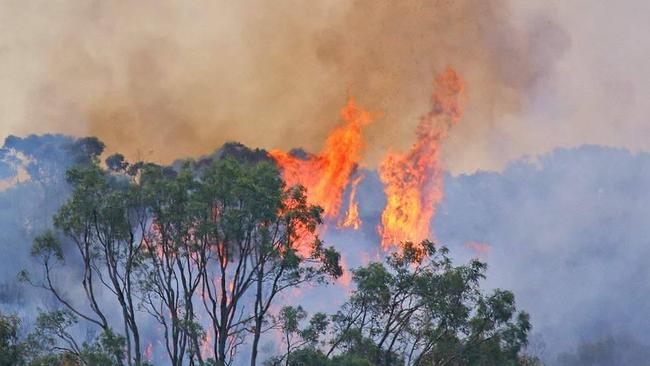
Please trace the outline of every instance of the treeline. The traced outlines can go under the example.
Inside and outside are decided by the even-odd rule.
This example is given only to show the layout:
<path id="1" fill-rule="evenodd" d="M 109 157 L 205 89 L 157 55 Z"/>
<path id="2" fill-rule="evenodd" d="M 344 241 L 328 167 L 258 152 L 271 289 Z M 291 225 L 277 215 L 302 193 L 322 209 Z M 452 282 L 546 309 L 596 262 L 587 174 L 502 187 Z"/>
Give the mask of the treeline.
<path id="1" fill-rule="evenodd" d="M 31 325 L 6 314 L 0 318 L 0 365 L 145 365 L 149 364 L 192 365 L 531 365 L 538 361 L 522 356 L 531 327 L 527 314 L 517 311 L 513 294 L 500 289 L 488 294 L 479 288 L 487 266 L 477 260 L 461 266 L 453 265 L 446 249 L 429 242 L 405 243 L 383 261 L 352 270 L 352 291 L 342 307 L 332 314 L 309 313 L 301 305 L 287 306 L 282 294 L 303 285 L 326 285 L 342 275 L 339 252 L 321 242 L 315 233 L 322 221 L 322 209 L 308 203 L 303 187 L 286 187 L 275 165 L 260 151 L 250 151 L 239 145 L 230 145 L 214 158 L 180 163 L 173 168 L 144 162 L 128 163 L 119 153 L 100 162 L 104 144 L 93 138 L 76 147 L 82 156 L 65 176 L 73 191 L 53 219 L 54 227 L 36 238 L 30 252 L 41 267 L 20 273 L 19 278 L 55 299 L 55 310 L 43 311 Z M 261 358 L 261 339 L 272 339 L 281 351 Z M 151 355 L 152 341 L 159 352 Z"/>

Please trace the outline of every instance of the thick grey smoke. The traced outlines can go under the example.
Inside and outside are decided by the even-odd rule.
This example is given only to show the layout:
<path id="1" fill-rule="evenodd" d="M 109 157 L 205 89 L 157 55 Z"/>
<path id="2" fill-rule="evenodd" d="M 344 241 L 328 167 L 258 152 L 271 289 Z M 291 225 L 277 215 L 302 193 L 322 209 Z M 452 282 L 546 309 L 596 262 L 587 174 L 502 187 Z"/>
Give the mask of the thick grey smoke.
<path id="1" fill-rule="evenodd" d="M 650 205 L 650 153 L 634 154 L 624 149 L 615 149 L 591 145 L 573 149 L 559 149 L 533 160 L 523 159 L 510 163 L 503 172 L 479 172 L 472 174 L 446 177 L 444 198 L 432 227 L 437 243 L 448 246 L 460 262 L 476 256 L 487 261 L 489 266 L 486 286 L 510 289 L 515 292 L 520 307 L 531 313 L 534 328 L 531 349 L 551 365 L 564 365 L 575 356 L 566 355 L 558 361 L 559 353 L 573 353 L 580 344 L 583 349 L 600 349 L 604 357 L 641 349 L 637 344 L 650 344 L 650 338 L 646 331 L 650 327 L 648 295 L 650 291 L 650 269 L 646 260 L 650 255 Z M 378 255 L 370 248 L 377 242 L 376 225 L 384 203 L 382 188 L 375 173 L 368 172 L 358 191 L 360 210 L 364 224 L 360 233 L 333 233 L 325 237 L 343 246 L 359 265 L 364 257 Z M 625 356 L 631 360 L 638 359 L 641 354 Z"/>
<path id="2" fill-rule="evenodd" d="M 447 176 L 444 199 L 433 227 L 438 243 L 450 246 L 459 263 L 477 255 L 487 261 L 490 267 L 486 286 L 510 289 L 515 292 L 520 307 L 531 313 L 534 327 L 531 350 L 552 365 L 589 364 L 588 354 L 597 354 L 600 361 L 614 358 L 631 365 L 645 356 L 643 352 L 650 339 L 645 331 L 650 325 L 646 316 L 650 311 L 646 294 L 650 292 L 650 271 L 645 261 L 650 254 L 650 229 L 647 224 L 650 214 L 650 190 L 650 154 L 595 146 L 584 146 L 576 149 L 560 149 L 534 160 L 523 159 L 512 163 L 502 172 L 480 172 L 468 175 Z M 18 270 L 30 267 L 29 250 L 32 238 L 51 224 L 51 216 L 65 199 L 68 189 L 63 179 L 65 169 L 76 159 L 71 148 L 76 140 L 61 136 L 34 136 L 26 139 L 10 138 L 4 144 L 0 173 L 8 186 L 0 194 L 0 223 L 2 238 L 0 309 L 11 312 L 18 311 L 28 319 L 34 318 L 37 308 L 54 309 L 57 303 L 27 287 L 16 284 L 15 275 Z M 324 239 L 343 252 L 345 264 L 348 269 L 382 258 L 376 226 L 385 199 L 376 173 L 368 170 L 358 192 L 363 225 L 361 231 L 337 230 L 331 224 Z M 297 296 L 309 312 L 336 310 L 336 299 L 344 300 L 346 288 L 340 284 L 329 288 L 307 289 L 288 294 L 295 303 Z M 271 355 L 277 347 L 272 340 L 265 339 L 263 351 Z M 145 330 L 154 336 L 156 329 Z"/>
<path id="3" fill-rule="evenodd" d="M 2 186 L 0 193 L 0 248 L 3 260 L 0 269 L 0 279 L 7 281 L 15 276 L 18 270 L 29 264 L 27 260 L 32 238 L 51 225 L 52 217 L 58 208 L 66 199 L 68 188 L 64 178 L 66 169 L 73 164 L 74 158 L 69 147 L 73 146 L 75 138 L 59 135 L 46 135 L 42 136 L 30 136 L 24 139 L 11 136 L 6 139 L 0 150 L 0 174 Z"/>
<path id="4" fill-rule="evenodd" d="M 647 300 L 650 289 L 650 267 L 646 264 L 650 253 L 650 189 L 650 154 L 591 145 L 572 149 L 559 149 L 535 159 L 522 159 L 512 162 L 501 172 L 479 172 L 467 175 L 446 175 L 445 196 L 432 227 L 437 242 L 450 248 L 458 264 L 476 256 L 488 262 L 489 268 L 485 286 L 514 290 L 519 307 L 531 313 L 534 330 L 531 339 L 530 352 L 542 358 L 549 365 L 637 365 L 647 354 L 650 305 Z M 360 232 L 329 230 L 324 238 L 344 252 L 351 268 L 384 256 L 378 249 L 377 225 L 385 200 L 376 172 L 368 171 L 357 192 L 363 224 Z"/>
<path id="5" fill-rule="evenodd" d="M 439 241 L 451 247 L 452 253 L 484 256 L 489 264 L 488 285 L 514 290 L 520 306 L 531 313 L 534 327 L 533 345 L 545 345 L 544 358 L 553 366 L 557 352 L 573 352 L 577 344 L 584 342 L 601 342 L 611 335 L 617 339 L 610 348 L 616 345 L 623 349 L 630 339 L 642 344 L 650 344 L 648 333 L 650 305 L 647 298 L 650 293 L 650 267 L 646 264 L 650 251 L 650 189 L 650 153 L 633 154 L 626 150 L 585 146 L 576 149 L 557 150 L 534 161 L 521 160 L 510 164 L 502 173 L 482 172 L 448 178 L 446 182 L 446 197 L 440 208 L 434 227 Z M 489 244 L 488 253 L 474 253 L 468 242 Z M 621 357 L 614 365 L 633 364 L 624 363 Z M 635 355 L 628 355 L 630 361 Z"/>
<path id="6" fill-rule="evenodd" d="M 318 152 L 325 136 L 338 121 L 338 112 L 350 94 L 379 117 L 368 129 L 368 164 L 375 164 L 389 148 L 404 148 L 410 145 L 419 112 L 427 108 L 431 84 L 436 74 L 451 65 L 468 81 L 467 95 L 471 103 L 465 123 L 456 134 L 464 148 L 454 147 L 454 166 L 460 169 L 489 165 L 497 156 L 483 154 L 491 143 L 483 137 L 496 131 L 509 130 L 504 115 L 517 114 L 527 105 L 531 91 L 554 71 L 557 62 L 571 44 L 570 37 L 555 20 L 553 13 L 545 10 L 518 18 L 517 2 L 505 0 L 461 1 L 293 1 L 273 2 L 262 0 L 236 2 L 204 0 L 191 2 L 164 1 L 93 1 L 63 0 L 35 6 L 33 2 L 7 1 L 0 3 L 0 134 L 57 133 L 97 136 L 107 143 L 110 152 L 119 151 L 132 160 L 146 158 L 168 163 L 177 158 L 209 153 L 226 141 L 235 140 L 251 146 L 288 149 L 297 145 Z"/>

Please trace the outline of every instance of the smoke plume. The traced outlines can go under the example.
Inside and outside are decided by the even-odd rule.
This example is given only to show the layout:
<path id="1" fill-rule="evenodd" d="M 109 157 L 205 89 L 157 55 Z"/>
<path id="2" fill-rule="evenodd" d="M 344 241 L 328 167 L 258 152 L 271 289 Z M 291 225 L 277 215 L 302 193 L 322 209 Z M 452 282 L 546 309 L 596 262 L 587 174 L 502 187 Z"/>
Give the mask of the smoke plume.
<path id="1" fill-rule="evenodd" d="M 377 164 L 389 146 L 403 150 L 412 144 L 412 131 L 422 110 L 426 110 L 433 77 L 447 66 L 453 66 L 467 81 L 470 107 L 456 139 L 482 144 L 480 137 L 499 123 L 499 115 L 514 113 L 527 103 L 527 93 L 553 67 L 555 58 L 566 46 L 566 37 L 550 19 L 523 24 L 512 21 L 510 4 L 505 0 L 473 1 L 372 1 L 272 2 L 260 0 L 239 2 L 217 1 L 180 2 L 170 1 L 109 2 L 69 0 L 38 5 L 15 1 L 4 2 L 0 11 L 3 28 L 2 44 L 3 122 L 1 133 L 57 132 L 101 137 L 111 151 L 120 151 L 132 159 L 145 158 L 167 163 L 178 157 L 204 155 L 226 141 L 235 140 L 250 146 L 287 149 L 298 145 L 318 152 L 326 134 L 338 121 L 337 113 L 349 95 L 357 97 L 359 103 L 383 115 L 369 130 L 368 163 Z"/>

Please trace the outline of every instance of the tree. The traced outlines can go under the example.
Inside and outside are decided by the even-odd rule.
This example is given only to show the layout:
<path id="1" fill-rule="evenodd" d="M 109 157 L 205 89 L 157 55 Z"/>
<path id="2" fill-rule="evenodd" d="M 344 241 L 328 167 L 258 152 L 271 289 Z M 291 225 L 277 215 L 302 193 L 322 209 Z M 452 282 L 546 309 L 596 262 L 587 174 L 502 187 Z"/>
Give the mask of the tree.
<path id="1" fill-rule="evenodd" d="M 484 277 L 486 265 L 476 260 L 461 266 L 453 266 L 445 247 L 437 248 L 432 242 L 424 241 L 420 244 L 404 243 L 399 251 L 391 254 L 384 264 L 375 262 L 353 271 L 353 278 L 356 288 L 342 309 L 333 316 L 334 335 L 326 355 L 330 356 L 338 353 L 360 355 L 376 365 L 395 365 L 399 364 L 418 365 L 517 365 L 521 349 L 526 343 L 530 325 L 527 313 L 517 313 L 512 293 L 502 290 L 486 295 L 480 290 L 479 283 Z"/>
<path id="2" fill-rule="evenodd" d="M 89 139 L 77 148 L 90 151 L 91 159 L 67 171 L 67 178 L 73 189 L 72 195 L 55 216 L 54 228 L 36 239 L 31 253 L 43 266 L 42 278 L 22 272 L 21 278 L 50 292 L 71 316 L 99 328 L 102 334 L 114 334 L 123 338 L 126 350 L 123 359 L 113 358 L 115 364 L 141 365 L 144 361 L 140 323 L 147 313 L 161 324 L 165 348 L 172 365 L 229 364 L 246 338 L 252 334 L 251 361 L 255 365 L 259 339 L 269 321 L 269 310 L 281 291 L 306 283 L 325 283 L 329 278 L 340 276 L 339 253 L 327 247 L 313 234 L 321 221 L 321 208 L 307 204 L 304 188 L 285 186 L 276 167 L 267 161 L 238 161 L 226 156 L 199 166 L 187 161 L 179 170 L 144 162 L 128 163 L 118 154 L 107 160 L 108 170 L 100 166 L 95 154 L 103 145 Z M 78 276 L 84 300 L 70 300 L 57 281 L 57 274 L 70 270 Z M 58 340 L 67 346 L 64 352 L 79 356 L 85 348 L 59 331 Z M 212 361 L 201 355 L 201 346 L 206 344 L 208 332 L 212 335 Z M 121 324 L 110 314 L 107 296 L 120 306 Z"/>
<path id="3" fill-rule="evenodd" d="M 0 312 L 0 366 L 10 366 L 18 364 L 22 357 L 22 350 L 18 338 L 18 329 L 20 325 L 20 321 L 17 317 L 4 315 Z"/>
<path id="4" fill-rule="evenodd" d="M 113 366 L 122 362 L 124 358 L 124 338 L 109 331 L 101 334 L 93 343 L 80 343 L 72 336 L 71 329 L 77 322 L 76 316 L 68 311 L 64 310 L 45 312 L 39 314 L 31 332 L 25 336 L 20 336 L 18 330 L 22 321 L 16 316 L 7 316 L 0 313 L 0 366 Z"/>
<path id="5" fill-rule="evenodd" d="M 298 227 L 303 229 L 302 233 L 313 233 L 320 222 L 322 209 L 307 204 L 304 189 L 295 187 L 286 188 L 276 167 L 268 162 L 250 163 L 225 158 L 216 161 L 202 172 L 194 198 L 197 215 L 193 217 L 193 236 L 198 247 L 198 267 L 202 273 L 201 300 L 210 319 L 211 332 L 215 335 L 213 350 L 217 362 L 224 364 L 230 360 L 249 332 L 253 334 L 251 350 L 251 364 L 256 364 L 259 338 L 263 332 L 269 309 L 280 292 L 307 282 L 323 282 L 326 278 L 340 275 L 339 254 L 331 248 L 325 248 L 317 238 L 307 241 L 298 232 Z M 253 313 L 245 312 L 247 300 L 253 301 Z M 299 245 L 308 245 L 308 253 L 299 254 Z"/>
<path id="6" fill-rule="evenodd" d="M 73 244 L 74 252 L 68 251 L 68 259 L 81 265 L 81 283 L 90 313 L 71 301 L 58 289 L 54 279 L 56 267 L 60 267 L 64 259 L 64 251 L 59 240 L 53 233 L 49 232 L 36 239 L 31 254 L 40 260 L 44 268 L 44 280 L 35 283 L 24 273 L 23 278 L 51 292 L 59 302 L 75 315 L 100 327 L 105 333 L 113 330 L 102 304 L 98 299 L 100 291 L 110 293 L 121 308 L 124 333 L 127 350 L 127 364 L 141 365 L 142 359 L 141 338 L 137 320 L 135 295 L 143 246 L 143 237 L 138 231 L 147 220 L 146 209 L 142 207 L 138 198 L 139 192 L 131 185 L 114 180 L 109 174 L 101 169 L 95 160 L 91 165 L 76 166 L 68 171 L 67 179 L 74 189 L 71 197 L 60 209 L 54 220 L 55 227 Z"/>
<path id="7" fill-rule="evenodd" d="M 117 172 L 121 172 L 126 171 L 129 165 L 125 158 L 122 154 L 117 153 L 110 156 L 105 159 L 106 166 L 112 171 Z"/>
<path id="8" fill-rule="evenodd" d="M 197 323 L 197 318 L 194 306 L 194 298 L 202 282 L 203 276 L 200 259 L 202 251 L 209 250 L 205 244 L 197 242 L 195 234 L 196 213 L 202 203 L 195 199 L 198 183 L 194 181 L 194 177 L 189 165 L 185 165 L 178 174 L 166 174 L 165 168 L 150 164 L 143 166 L 140 182 L 146 202 L 153 219 L 152 225 L 148 227 L 146 222 L 142 222 L 145 242 L 145 273 L 141 282 L 143 307 L 162 325 L 166 351 L 173 366 L 182 365 L 187 355 L 192 366 L 195 362 L 204 365 L 199 344 L 203 336 L 203 330 Z"/>
<path id="9" fill-rule="evenodd" d="M 258 162 L 238 161 L 226 156 L 196 170 L 186 163 L 174 177 L 153 166 L 142 170 L 141 180 L 154 221 L 153 231 L 145 237 L 148 269 L 145 300 L 148 311 L 164 326 L 169 355 L 175 365 L 180 363 L 188 345 L 190 363 L 205 364 L 198 347 L 204 332 L 197 324 L 195 302 L 197 295 L 209 320 L 207 329 L 214 337 L 212 352 L 218 365 L 228 363 L 246 337 L 252 332 L 251 363 L 255 365 L 260 335 L 265 331 L 269 309 L 280 292 L 307 282 L 324 282 L 326 278 L 340 276 L 339 254 L 331 248 L 325 248 L 317 238 L 306 240 L 299 234 L 313 234 L 320 221 L 321 209 L 307 204 L 304 189 L 297 187 L 285 187 L 275 166 L 265 161 Z M 298 245 L 307 246 L 307 254 L 300 254 Z M 247 300 L 255 303 L 246 309 Z"/>
<path id="10" fill-rule="evenodd" d="M 301 329 L 301 323 L 307 316 L 307 312 L 300 306 L 295 307 L 291 306 L 284 306 L 274 320 L 274 322 L 281 332 L 285 349 L 285 353 L 266 362 L 270 365 L 280 365 L 284 363 L 284 366 L 300 364 L 314 364 L 320 362 L 327 363 L 327 357 L 316 348 L 320 345 L 320 338 L 326 334 L 329 323 L 326 313 L 316 313 L 310 320 L 306 327 Z"/>
<path id="11" fill-rule="evenodd" d="M 286 187 L 276 167 L 257 152 L 250 154 L 238 147 L 200 163 L 188 161 L 174 168 L 143 162 L 127 163 L 120 154 L 107 159 L 107 169 L 99 165 L 98 156 L 104 147 L 99 141 L 85 139 L 74 146 L 85 157 L 66 174 L 73 193 L 54 218 L 54 228 L 33 240 L 32 255 L 42 264 L 42 272 L 20 276 L 34 285 L 46 289 L 61 306 L 38 317 L 35 330 L 22 342 L 15 336 L 16 322 L 0 318 L 1 350 L 9 357 L 17 352 L 25 365 L 125 365 L 140 366 L 145 365 L 141 325 L 148 317 L 160 324 L 160 338 L 171 365 L 228 366 L 247 342 L 251 366 L 257 365 L 260 339 L 267 332 L 281 332 L 285 351 L 270 364 L 374 366 L 387 365 L 521 365 L 530 360 L 520 357 L 530 329 L 528 315 L 517 311 L 513 294 L 500 289 L 486 295 L 479 287 L 487 266 L 478 261 L 454 267 L 445 248 L 427 241 L 417 244 L 403 243 L 399 251 L 390 254 L 385 263 L 372 263 L 353 271 L 354 290 L 342 309 L 330 317 L 320 312 L 309 318 L 304 308 L 287 306 L 274 313 L 282 292 L 306 284 L 324 284 L 342 275 L 339 253 L 321 241 L 315 233 L 322 222 L 322 208 L 309 204 L 304 186 Z M 73 299 L 67 289 L 76 284 L 81 295 Z M 89 338 L 79 338 L 81 324 L 88 326 Z M 39 350 L 29 357 L 20 353 L 23 349 Z M 60 275 L 64 274 L 67 287 L 63 289 Z"/>
<path id="12" fill-rule="evenodd" d="M 283 204 L 280 210 L 281 215 L 277 221 L 269 227 L 266 244 L 256 248 L 255 255 L 257 265 L 255 269 L 256 275 L 256 286 L 254 310 L 253 339 L 253 346 L 251 358 L 251 366 L 255 366 L 257 361 L 257 350 L 261 335 L 270 328 L 264 328 L 268 313 L 278 294 L 288 289 L 296 287 L 306 283 L 325 283 L 332 278 L 339 278 L 342 274 L 342 269 L 339 263 L 340 259 L 340 254 L 332 248 L 325 248 L 319 238 L 314 235 L 316 228 L 321 222 L 322 208 L 308 205 L 303 187 L 292 187 L 284 192 L 282 199 Z"/>

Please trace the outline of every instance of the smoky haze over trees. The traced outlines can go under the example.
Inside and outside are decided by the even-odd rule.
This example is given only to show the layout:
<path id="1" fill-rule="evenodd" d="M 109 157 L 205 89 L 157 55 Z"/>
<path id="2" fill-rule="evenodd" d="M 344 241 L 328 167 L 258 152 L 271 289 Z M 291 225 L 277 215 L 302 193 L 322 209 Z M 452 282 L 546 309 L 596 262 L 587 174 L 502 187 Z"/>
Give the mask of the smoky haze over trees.
<path id="1" fill-rule="evenodd" d="M 104 169 L 99 161 L 104 145 L 94 138 L 62 141 L 72 159 L 66 166 L 64 190 L 68 195 L 54 216 L 52 228 L 35 237 L 30 254 L 37 265 L 20 272 L 19 279 L 51 297 L 50 307 L 21 325 L 20 317 L 4 316 L 0 320 L 3 364 L 48 365 L 136 365 L 157 364 L 188 365 L 275 364 L 292 365 L 339 363 L 377 365 L 418 364 L 461 365 L 501 361 L 517 364 L 530 327 L 527 315 L 516 310 L 512 293 L 501 290 L 486 295 L 478 288 L 486 267 L 476 260 L 462 266 L 453 266 L 446 249 L 429 242 L 405 243 L 403 249 L 390 255 L 384 264 L 378 262 L 353 270 L 354 289 L 348 301 L 334 315 L 316 313 L 305 326 L 306 309 L 280 303 L 281 293 L 308 285 L 324 285 L 341 276 L 340 254 L 313 234 L 321 222 L 322 208 L 308 204 L 303 187 L 285 187 L 275 166 L 244 147 L 233 143 L 214 156 L 197 162 L 185 161 L 176 169 L 143 162 L 127 163 L 120 154 L 108 157 Z M 261 337 L 273 338 L 281 350 L 261 358 L 258 350 Z M 42 177 L 38 168 L 29 172 L 32 177 Z M 154 341 L 159 352 L 152 353 Z"/>
<path id="2" fill-rule="evenodd" d="M 2 227 L 1 242 L 2 252 L 5 258 L 0 266 L 0 286 L 7 290 L 14 287 L 13 279 L 17 271 L 28 265 L 29 245 L 25 244 L 52 224 L 52 216 L 66 200 L 69 189 L 65 181 L 65 171 L 73 165 L 87 160 L 87 153 L 101 148 L 101 143 L 94 138 L 78 139 L 60 135 L 46 135 L 38 136 L 33 135 L 23 138 L 12 136 L 7 137 L 0 151 L 0 222 Z M 2 304 L 14 303 L 22 297 L 15 293 L 9 297 L 4 290 L 2 295 Z M 18 304 L 22 307 L 28 304 Z"/>
<path id="3" fill-rule="evenodd" d="M 303 189 L 284 186 L 275 167 L 267 162 L 254 164 L 223 158 L 196 172 L 187 162 L 180 171 L 145 163 L 127 164 L 119 155 L 108 158 L 109 172 L 100 168 L 97 156 L 102 152 L 90 151 L 87 160 L 67 171 L 66 177 L 73 190 L 70 199 L 61 207 L 54 220 L 54 230 L 36 238 L 31 254 L 43 267 L 42 273 L 21 272 L 21 279 L 50 292 L 61 305 L 61 320 L 54 325 L 52 332 L 67 344 L 65 355 L 73 355 L 87 365 L 85 350 L 69 331 L 79 319 L 96 326 L 104 337 L 111 337 L 126 348 L 118 354 L 107 352 L 119 364 L 144 364 L 145 348 L 141 334 L 140 313 L 149 313 L 163 329 L 164 347 L 172 364 L 231 364 L 248 331 L 257 339 L 265 330 L 264 320 L 275 296 L 282 291 L 305 283 L 322 282 L 339 276 L 338 253 L 316 240 L 310 243 L 301 243 L 303 254 L 297 255 L 297 243 L 303 232 L 313 232 L 321 220 L 319 208 L 307 204 Z M 66 261 L 79 264 L 81 276 L 76 283 L 57 283 L 58 271 L 67 271 Z M 79 285 L 85 298 L 75 303 L 64 292 Z M 204 361 L 200 346 L 210 333 L 214 342 L 205 343 L 214 359 Z M 200 327 L 197 307 L 201 307 L 209 327 Z M 109 309 L 118 305 L 121 322 L 115 323 Z M 255 301 L 254 312 L 248 302 Z M 54 315 L 42 314 L 39 320 Z M 58 344 L 56 340 L 48 339 L 48 343 Z"/>
<path id="4" fill-rule="evenodd" d="M 596 350 L 605 359 L 617 359 L 616 365 L 631 365 L 644 364 L 629 360 L 647 360 L 646 352 L 641 350 L 650 343 L 647 333 L 649 307 L 646 298 L 650 290 L 647 285 L 648 269 L 645 259 L 649 254 L 649 217 L 650 155 L 646 153 L 633 154 L 627 150 L 587 145 L 572 149 L 559 149 L 535 159 L 523 159 L 512 162 L 503 172 L 480 172 L 445 177 L 445 198 L 438 207 L 438 213 L 432 228 L 438 240 L 448 245 L 457 258 L 479 256 L 490 264 L 485 285 L 511 289 L 517 295 L 518 303 L 530 313 L 534 327 L 530 347 L 550 365 L 567 365 L 557 355 L 575 355 L 575 359 L 590 360 L 576 354 L 585 354 L 585 349 Z M 380 212 L 382 204 L 367 204 L 381 198 L 381 184 L 371 173 L 358 189 L 361 216 L 365 223 L 366 236 L 372 235 L 373 222 L 369 221 Z"/>
<path id="5" fill-rule="evenodd" d="M 455 259 L 461 263 L 478 254 L 491 265 L 482 286 L 509 288 L 517 295 L 517 304 L 531 313 L 532 331 L 528 351 L 543 358 L 547 365 L 590 365 L 612 360 L 621 365 L 639 365 L 647 359 L 645 281 L 646 271 L 642 259 L 647 257 L 647 210 L 645 205 L 650 167 L 649 155 L 595 146 L 586 146 L 576 149 L 558 150 L 535 161 L 523 160 L 512 164 L 502 172 L 483 172 L 446 178 L 445 194 L 434 229 L 439 240 L 450 247 Z M 0 217 L 2 241 L 0 307 L 3 313 L 3 355 L 24 346 L 28 332 L 38 324 L 42 338 L 28 340 L 41 345 L 52 339 L 60 325 L 78 322 L 67 334 L 74 336 L 81 353 L 107 355 L 113 350 L 121 350 L 125 328 L 121 307 L 111 291 L 102 291 L 99 301 L 113 305 L 105 309 L 115 332 L 98 337 L 99 331 L 82 319 L 65 312 L 51 312 L 64 309 L 54 297 L 15 280 L 17 271 L 26 267 L 36 281 L 40 270 L 29 254 L 33 238 L 50 228 L 60 206 L 68 201 L 73 189 L 65 181 L 65 172 L 79 162 L 87 162 L 102 144 L 92 139 L 77 139 L 56 135 L 10 137 L 4 142 L 0 167 L 3 189 L 0 193 Z M 306 294 L 299 302 L 285 303 L 286 297 L 280 296 L 267 315 L 275 327 L 262 335 L 259 364 L 273 355 L 281 358 L 290 348 L 292 357 L 321 357 L 330 350 L 321 343 L 331 339 L 335 323 L 331 317 L 324 320 L 318 309 L 309 304 L 328 302 L 332 294 L 352 302 L 356 295 L 335 291 L 332 286 Z M 368 266 L 345 256 L 355 248 L 361 251 L 377 245 L 372 217 L 382 208 L 381 184 L 368 171 L 367 178 L 359 187 L 358 195 L 363 224 L 361 233 L 328 233 L 325 239 L 342 251 L 351 268 Z M 59 281 L 76 285 L 78 289 L 62 287 L 71 299 L 84 299 L 82 261 L 74 260 L 74 247 L 60 231 L 54 237 L 64 243 L 65 271 L 58 271 Z M 239 144 L 230 144 L 212 156 L 194 162 L 193 178 L 211 166 L 214 160 L 227 156 L 254 161 L 265 161 L 263 151 L 250 150 Z M 140 348 L 145 360 L 149 354 L 148 341 L 155 334 L 163 334 L 161 323 L 142 307 L 135 312 L 146 321 L 138 321 L 138 329 L 145 340 Z M 123 188 L 133 183 L 124 160 L 116 155 L 107 165 L 116 172 L 104 172 L 111 182 Z M 195 332 L 189 325 L 167 319 L 171 344 L 185 344 L 185 356 L 195 347 L 183 333 Z M 183 162 L 177 162 L 171 169 L 150 165 L 130 164 L 140 171 L 152 170 L 162 177 L 155 180 L 170 185 L 182 175 Z M 163 343 L 154 343 L 155 357 L 169 357 Z M 179 279 L 179 291 L 172 297 L 177 301 L 157 304 L 182 304 L 183 288 Z M 467 241 L 486 244 L 486 252 L 477 253 Z M 200 300 L 194 310 L 197 314 L 206 308 L 198 290 L 195 294 Z M 280 334 L 289 334 L 291 346 L 287 347 Z M 50 312 L 48 316 L 35 319 L 39 310 Z M 173 242 L 175 233 L 167 231 L 167 243 Z M 292 310 L 281 311 L 283 305 L 292 305 Z M 250 364 L 246 347 L 244 364 Z M 171 194 L 172 186 L 159 190 Z M 200 319 L 209 325 L 209 315 Z M 73 306 L 85 305 L 80 301 Z"/>

